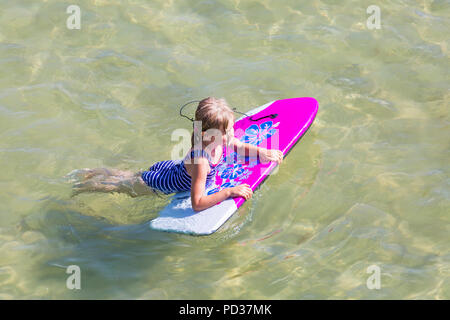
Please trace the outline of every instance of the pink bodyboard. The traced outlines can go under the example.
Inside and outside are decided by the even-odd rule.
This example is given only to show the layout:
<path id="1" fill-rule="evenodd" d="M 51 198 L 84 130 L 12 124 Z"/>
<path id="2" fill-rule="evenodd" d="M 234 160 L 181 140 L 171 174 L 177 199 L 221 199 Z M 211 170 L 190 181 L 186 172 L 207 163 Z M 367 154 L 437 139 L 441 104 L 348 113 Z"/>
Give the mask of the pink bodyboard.
<path id="1" fill-rule="evenodd" d="M 239 118 L 234 125 L 235 135 L 240 141 L 268 149 L 279 149 L 286 156 L 310 127 L 314 120 L 318 110 L 318 103 L 316 99 L 308 97 L 278 100 L 268 103 L 262 106 L 246 112 L 246 116 Z M 164 231 L 201 235 L 211 234 L 223 225 L 245 201 L 243 197 L 227 199 L 208 209 L 198 212 L 193 211 L 190 202 L 190 192 L 176 194 L 174 199 L 165 209 L 160 212 L 159 217 L 151 221 L 150 225 L 152 229 Z M 205 195 L 213 194 L 223 189 L 246 183 L 255 191 L 278 165 L 274 162 L 262 163 L 255 157 L 244 157 L 239 155 L 230 148 L 225 148 L 222 163 L 219 164 L 215 178 L 211 186 L 205 191 Z"/>

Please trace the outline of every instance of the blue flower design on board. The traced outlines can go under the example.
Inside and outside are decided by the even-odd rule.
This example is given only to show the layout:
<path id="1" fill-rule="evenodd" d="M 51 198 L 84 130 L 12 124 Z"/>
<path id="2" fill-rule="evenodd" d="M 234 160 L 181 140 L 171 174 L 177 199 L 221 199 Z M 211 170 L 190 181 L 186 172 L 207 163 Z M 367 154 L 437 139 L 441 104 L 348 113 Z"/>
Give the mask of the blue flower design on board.
<path id="1" fill-rule="evenodd" d="M 226 167 L 221 173 L 220 177 L 225 180 L 225 179 L 229 179 L 231 180 L 235 179 L 240 175 L 244 173 L 246 169 L 243 168 L 242 164 L 234 164 L 234 165 Z"/>
<path id="2" fill-rule="evenodd" d="M 241 181 L 245 180 L 251 175 L 252 171 L 251 171 L 247 169 L 246 169 L 244 173 L 238 177 L 238 180 L 242 180 Z"/>
<path id="3" fill-rule="evenodd" d="M 259 125 L 253 124 L 245 130 L 245 135 L 241 137 L 240 141 L 246 143 L 254 145 L 259 145 L 263 141 L 274 135 L 276 131 L 275 127 L 279 126 L 279 122 L 274 125 L 272 121 L 267 121 Z"/>
<path id="4" fill-rule="evenodd" d="M 223 173 L 225 172 L 223 171 L 229 170 L 227 169 L 231 166 L 233 166 L 233 164 L 222 163 L 222 165 L 221 163 L 217 169 L 218 175 L 220 177 L 222 177 Z"/>

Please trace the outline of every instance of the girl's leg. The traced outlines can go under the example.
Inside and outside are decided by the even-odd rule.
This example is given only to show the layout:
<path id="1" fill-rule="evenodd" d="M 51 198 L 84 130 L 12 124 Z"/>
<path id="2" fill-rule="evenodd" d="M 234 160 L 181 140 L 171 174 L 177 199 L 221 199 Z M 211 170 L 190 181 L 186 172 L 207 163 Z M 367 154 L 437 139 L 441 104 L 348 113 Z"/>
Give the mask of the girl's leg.
<path id="1" fill-rule="evenodd" d="M 112 192 L 125 193 L 133 197 L 154 194 L 158 194 L 155 190 L 146 185 L 146 183 L 142 180 L 140 172 L 136 173 L 130 171 L 126 171 L 115 169 L 110 169 L 98 168 L 96 169 L 90 169 L 83 182 L 78 183 L 74 185 L 72 196 L 74 196 L 84 192 L 97 192 L 110 193 Z"/>
<path id="2" fill-rule="evenodd" d="M 118 192 L 126 193 L 132 197 L 144 196 L 154 194 L 161 196 L 157 191 L 150 187 L 142 180 L 141 176 L 141 172 L 136 173 L 126 173 L 119 178 L 118 188 Z"/>
<path id="3" fill-rule="evenodd" d="M 72 179 L 72 181 L 74 180 L 83 181 L 100 175 L 105 177 L 110 176 L 129 176 L 133 174 L 133 172 L 129 171 L 125 171 L 116 169 L 100 168 L 92 168 L 94 169 L 84 168 L 86 169 L 82 169 L 74 170 L 66 176 Z"/>

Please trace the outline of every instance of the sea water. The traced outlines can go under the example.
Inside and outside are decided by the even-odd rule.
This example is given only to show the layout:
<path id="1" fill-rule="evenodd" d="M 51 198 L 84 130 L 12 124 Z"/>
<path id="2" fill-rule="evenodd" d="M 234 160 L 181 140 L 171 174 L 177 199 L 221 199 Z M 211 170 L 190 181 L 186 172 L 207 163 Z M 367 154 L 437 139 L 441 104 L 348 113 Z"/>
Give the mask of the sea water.
<path id="1" fill-rule="evenodd" d="M 1 1 L 0 28 L 0 299 L 9 299 L 333 299 L 449 299 L 450 238 L 449 119 L 449 61 L 450 7 L 448 1 L 271 1 L 267 0 L 147 1 L 77 1 L 75 10 L 68 1 Z M 175 129 L 190 129 L 191 123 L 179 115 L 179 107 L 187 102 L 211 96 L 223 97 L 242 113 L 273 100 L 306 96 L 317 98 L 320 108 L 313 126 L 289 154 L 279 169 L 217 233 L 206 238 L 152 231 L 147 225 L 171 198 L 147 197 L 132 198 L 122 194 L 85 194 L 71 198 L 71 184 L 63 176 L 77 168 L 108 167 L 135 171 L 147 168 L 157 161 L 169 159 L 176 142 L 170 139 Z M 185 111 L 192 116 L 195 106 Z M 378 10 L 367 10 L 373 4 Z"/>

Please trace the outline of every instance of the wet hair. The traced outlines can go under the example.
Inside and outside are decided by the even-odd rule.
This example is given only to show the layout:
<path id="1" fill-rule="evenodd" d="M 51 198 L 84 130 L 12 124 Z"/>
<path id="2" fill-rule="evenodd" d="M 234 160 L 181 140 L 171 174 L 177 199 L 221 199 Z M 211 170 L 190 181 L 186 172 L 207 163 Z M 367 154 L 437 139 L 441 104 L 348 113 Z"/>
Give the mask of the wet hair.
<path id="1" fill-rule="evenodd" d="M 235 120 L 234 113 L 228 105 L 225 99 L 222 98 L 218 99 L 213 97 L 209 97 L 200 101 L 195 114 L 195 121 L 201 121 L 202 129 L 202 133 L 210 129 L 217 129 L 223 132 L 227 129 L 230 123 L 234 123 Z M 191 140 L 192 148 L 194 145 L 194 131 L 192 134 Z"/>

